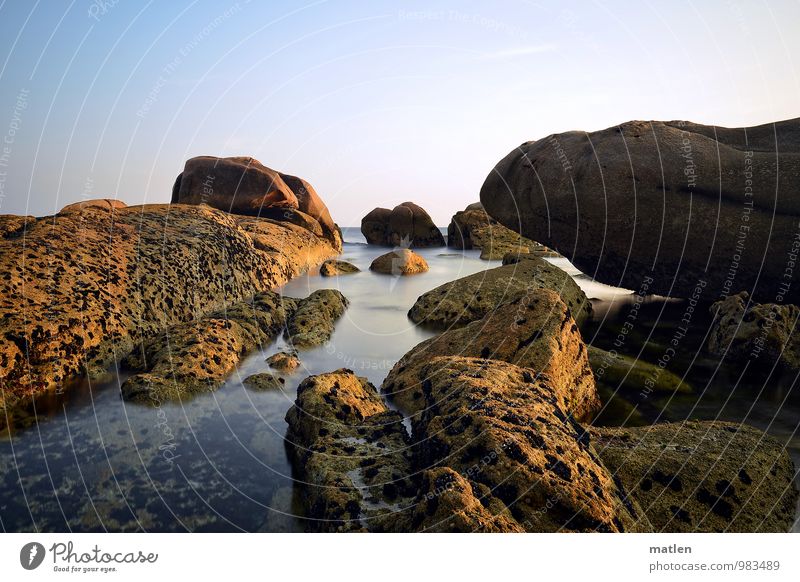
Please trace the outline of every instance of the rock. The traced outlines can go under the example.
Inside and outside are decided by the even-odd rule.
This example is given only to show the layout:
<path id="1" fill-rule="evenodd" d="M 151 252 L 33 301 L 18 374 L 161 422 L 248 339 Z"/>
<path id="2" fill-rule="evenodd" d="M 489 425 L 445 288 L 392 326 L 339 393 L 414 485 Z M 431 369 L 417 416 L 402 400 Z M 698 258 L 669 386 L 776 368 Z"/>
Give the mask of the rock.
<path id="1" fill-rule="evenodd" d="M 128 207 L 124 202 L 114 199 L 92 199 L 71 204 L 66 206 L 59 211 L 59 215 L 79 214 L 87 210 L 92 210 L 103 211 L 112 213 L 120 209 Z"/>
<path id="2" fill-rule="evenodd" d="M 448 230 L 448 246 L 460 249 L 481 249 L 480 258 L 486 260 L 499 260 L 509 253 L 516 254 L 544 252 L 545 247 L 531 240 L 524 238 L 517 233 L 501 225 L 487 214 L 480 203 L 470 205 L 463 211 L 459 211 L 452 217 Z"/>
<path id="3" fill-rule="evenodd" d="M 414 275 L 428 271 L 428 266 L 426 261 L 420 256 L 408 249 L 397 249 L 376 258 L 370 265 L 370 270 L 380 273 L 398 276 Z"/>
<path id="4" fill-rule="evenodd" d="M 640 359 L 605 350 L 589 345 L 587 349 L 590 363 L 596 379 L 600 380 L 614 388 L 646 393 L 659 392 L 668 394 L 677 393 L 692 393 L 692 387 L 677 375 L 666 369 Z"/>
<path id="5" fill-rule="evenodd" d="M 26 232 L 26 227 L 36 224 L 36 218 L 32 216 L 0 215 L 0 237 L 7 239 L 13 239 L 23 236 Z"/>
<path id="6" fill-rule="evenodd" d="M 795 255 L 800 211 L 800 120 L 794 119 L 755 127 L 729 129 L 685 122 L 633 121 L 601 131 L 561 133 L 521 145 L 499 162 L 484 182 L 480 198 L 488 214 L 509 228 L 559 251 L 583 272 L 601 282 L 638 291 L 646 284 L 646 293 L 692 298 L 699 282 L 705 282 L 701 299 L 709 301 L 742 289 L 754 290 L 755 299 L 785 303 L 800 303 L 800 284 L 785 289 L 787 258 Z"/>
<path id="7" fill-rule="evenodd" d="M 425 210 L 411 202 L 404 202 L 393 209 L 377 208 L 373 210 L 362 219 L 361 230 L 369 244 L 388 246 L 400 246 L 406 248 L 434 247 L 445 246 L 444 238 L 441 233 Z"/>
<path id="8" fill-rule="evenodd" d="M 588 432 L 561 409 L 559 396 L 548 379 L 535 377 L 523 368 L 499 361 L 457 357 L 430 358 L 419 375 L 426 379 L 421 414 L 413 423 L 417 453 L 416 465 L 425 467 L 446 466 L 480 485 L 477 497 L 506 507 L 505 518 L 517 527 L 504 525 L 505 532 L 519 529 L 534 532 L 585 531 L 646 531 L 650 528 L 639 507 L 630 501 L 624 488 L 600 462 L 592 447 Z M 425 513 L 436 512 L 435 499 Z"/>
<path id="9" fill-rule="evenodd" d="M 247 377 L 242 382 L 245 387 L 252 390 L 259 391 L 279 390 L 283 388 L 285 383 L 284 379 L 269 373 L 259 373 Z"/>
<path id="10" fill-rule="evenodd" d="M 217 390 L 247 353 L 269 341 L 281 332 L 287 319 L 296 308 L 296 301 L 271 292 L 261 292 L 250 301 L 241 302 L 197 320 L 171 326 L 166 332 L 145 341 L 122 362 L 125 367 L 142 373 L 131 376 L 122 385 L 123 398 L 129 401 L 157 406 L 166 401 L 184 400 L 199 393 Z"/>
<path id="11" fill-rule="evenodd" d="M 272 355 L 266 359 L 266 363 L 272 368 L 283 372 L 290 373 L 300 366 L 301 363 L 295 351 L 289 352 L 282 351 Z"/>
<path id="12" fill-rule="evenodd" d="M 406 476 L 412 474 L 408 456 L 409 442 L 400 414 L 388 410 L 375 389 L 365 378 L 358 377 L 350 370 L 342 369 L 334 372 L 309 377 L 300 384 L 295 404 L 287 413 L 286 418 L 289 428 L 286 439 L 293 465 L 303 487 L 307 514 L 313 521 L 310 527 L 322 531 L 404 531 L 401 511 L 409 506 L 411 497 L 415 492 Z"/>
<path id="13" fill-rule="evenodd" d="M 751 360 L 763 367 L 770 367 L 777 363 L 784 367 L 791 369 L 800 369 L 800 343 L 795 332 L 795 327 L 800 316 L 800 309 L 797 305 L 758 304 L 750 301 L 748 292 L 742 292 L 712 304 L 710 311 L 714 318 L 709 334 L 707 345 L 709 351 L 719 356 L 728 356 L 742 363 Z"/>
<path id="14" fill-rule="evenodd" d="M 311 185 L 297 177 L 276 172 L 250 157 L 219 158 L 211 156 L 200 156 L 188 160 L 173 186 L 172 203 L 191 204 L 205 204 L 230 213 L 264 217 L 298 224 L 316 233 L 317 229 L 341 250 L 341 238 L 327 208 Z"/>
<path id="15" fill-rule="evenodd" d="M 559 294 L 578 323 L 582 323 L 591 315 L 591 304 L 573 278 L 556 266 L 539 257 L 534 257 L 519 263 L 486 270 L 442 285 L 420 296 L 412 307 L 408 314 L 412 321 L 441 329 L 461 326 L 480 319 L 509 302 L 526 296 L 536 289 L 550 289 Z"/>
<path id="16" fill-rule="evenodd" d="M 0 385 L 8 397 L 21 397 L 62 385 L 66 380 L 92 370 L 105 369 L 170 326 L 197 319 L 266 290 L 282 285 L 294 276 L 338 254 L 332 243 L 292 224 L 229 214 L 204 206 L 174 204 L 116 207 L 113 212 L 95 211 L 70 212 L 36 220 L 26 217 L 0 220 L 7 227 L 0 246 L 0 338 Z"/>
<path id="17" fill-rule="evenodd" d="M 327 289 L 315 291 L 305 299 L 299 301 L 297 309 L 289 320 L 285 335 L 294 347 L 309 347 L 322 345 L 329 340 L 333 332 L 335 323 L 343 314 L 349 303 L 339 290 Z"/>
<path id="18" fill-rule="evenodd" d="M 321 265 L 320 274 L 327 277 L 350 274 L 360 272 L 360 269 L 354 265 L 348 262 L 339 260 L 328 260 Z"/>
<path id="19" fill-rule="evenodd" d="M 382 385 L 382 391 L 391 397 L 405 413 L 413 417 L 423 411 L 426 376 L 420 371 L 433 358 L 439 356 L 461 356 L 505 361 L 527 369 L 527 373 L 532 377 L 546 378 L 557 394 L 560 407 L 579 420 L 589 419 L 600 406 L 584 343 L 570 311 L 555 292 L 548 289 L 533 289 L 528 295 L 510 302 L 480 320 L 456 329 L 452 329 L 421 343 L 405 354 L 389 373 Z"/>
<path id="20" fill-rule="evenodd" d="M 784 447 L 760 431 L 748 426 L 734 423 L 688 421 L 627 429 L 595 428 L 591 430 L 596 449 L 608 470 L 615 474 L 643 509 L 655 532 L 788 532 L 793 525 L 797 498 L 793 465 Z"/>

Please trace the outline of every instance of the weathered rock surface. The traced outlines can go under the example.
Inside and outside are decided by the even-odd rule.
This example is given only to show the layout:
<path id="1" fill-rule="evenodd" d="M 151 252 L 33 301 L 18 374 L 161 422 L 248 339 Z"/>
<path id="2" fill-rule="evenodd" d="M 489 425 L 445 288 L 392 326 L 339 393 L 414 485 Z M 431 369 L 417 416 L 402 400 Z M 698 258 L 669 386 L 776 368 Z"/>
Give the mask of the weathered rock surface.
<path id="1" fill-rule="evenodd" d="M 151 205 L 103 209 L 104 204 L 83 203 L 80 212 L 70 210 L 48 218 L 0 217 L 0 273 L 0 383 L 5 402 L 63 384 L 67 379 L 84 373 L 97 374 L 129 353 L 136 345 L 174 324 L 186 323 L 281 284 L 305 270 L 338 253 L 331 243 L 295 225 L 264 219 L 232 215 L 202 205 Z"/>
<path id="2" fill-rule="evenodd" d="M 425 405 L 424 395 L 426 378 L 423 372 L 428 361 L 437 356 L 463 356 L 505 361 L 527 369 L 532 377 L 546 378 L 554 390 L 562 410 L 580 420 L 589 418 L 600 406 L 584 342 L 569 309 L 555 292 L 548 289 L 533 289 L 528 295 L 510 302 L 482 319 L 457 329 L 452 329 L 421 343 L 407 353 L 392 369 L 382 384 L 382 391 L 391 397 L 411 418 L 423 412 Z"/>
<path id="3" fill-rule="evenodd" d="M 627 429 L 592 428 L 595 448 L 608 470 L 616 475 L 642 509 L 656 532 L 787 532 L 793 524 L 797 493 L 794 483 L 794 469 L 788 454 L 782 446 L 760 431 L 749 426 L 722 422 L 682 422 Z"/>
<path id="4" fill-rule="evenodd" d="M 295 404 L 287 413 L 289 451 L 300 480 L 304 485 L 304 500 L 314 528 L 321 531 L 403 531 L 402 515 L 415 491 L 410 482 L 409 440 L 400 414 L 388 410 L 375 389 L 365 378 L 358 377 L 350 370 L 342 369 L 334 372 L 309 377 L 300 384 Z"/>
<path id="5" fill-rule="evenodd" d="M 378 257 L 371 263 L 370 270 L 380 273 L 398 276 L 414 275 L 428 271 L 428 264 L 421 256 L 408 249 L 397 249 Z"/>
<path id="6" fill-rule="evenodd" d="M 650 392 L 673 393 L 691 393 L 693 388 L 679 376 L 667 369 L 640 359 L 618 353 L 614 353 L 592 346 L 587 346 L 589 361 L 596 378 L 613 387 L 630 390 Z"/>
<path id="7" fill-rule="evenodd" d="M 791 369 L 800 369 L 800 344 L 795 328 L 800 316 L 800 308 L 795 305 L 760 304 L 751 302 L 748 292 L 742 292 L 715 303 L 710 307 L 714 319 L 708 338 L 708 350 L 719 356 L 727 355 L 742 362 L 750 360 L 763 366 L 770 367 L 776 363 Z"/>
<path id="8" fill-rule="evenodd" d="M 267 358 L 266 363 L 272 368 L 287 373 L 291 373 L 299 367 L 301 363 L 296 352 L 294 351 L 287 352 L 285 351 L 281 351 Z"/>
<path id="9" fill-rule="evenodd" d="M 328 260 L 323 263 L 320 269 L 320 274 L 327 277 L 350 274 L 360 272 L 360 269 L 351 263 L 339 260 Z"/>
<path id="10" fill-rule="evenodd" d="M 649 293 L 690 298 L 700 280 L 708 282 L 702 297 L 708 301 L 742 289 L 754 290 L 755 299 L 773 301 L 780 295 L 786 303 L 800 303 L 800 284 L 783 289 L 788 258 L 797 253 L 796 240 L 800 215 L 800 120 L 796 119 L 747 128 L 723 128 L 684 122 L 634 121 L 593 133 L 573 131 L 522 144 L 497 164 L 482 186 L 481 201 L 489 214 L 507 227 L 559 251 L 585 273 L 604 283 L 639 290 L 650 276 Z"/>
<path id="11" fill-rule="evenodd" d="M 413 322 L 429 325 L 440 329 L 461 326 L 480 319 L 514 300 L 523 298 L 536 289 L 550 289 L 558 293 L 578 323 L 582 323 L 591 313 L 591 304 L 582 290 L 566 272 L 539 257 L 531 257 L 517 263 L 484 271 L 446 283 L 420 296 L 408 313 Z"/>
<path id="12" fill-rule="evenodd" d="M 242 381 L 243 385 L 250 390 L 258 391 L 279 390 L 284 387 L 285 383 L 284 379 L 270 373 L 258 373 L 249 376 Z"/>
<path id="13" fill-rule="evenodd" d="M 272 170 L 253 158 L 247 157 L 218 158 L 211 156 L 200 156 L 188 160 L 173 186 L 172 203 L 191 204 L 205 204 L 230 213 L 256 216 L 293 223 L 331 240 L 336 248 L 341 249 L 341 238 L 327 208 L 311 185 L 300 178 Z"/>
<path id="14" fill-rule="evenodd" d="M 434 247 L 445 246 L 444 238 L 426 211 L 412 202 L 404 202 L 391 210 L 383 208 L 376 208 L 370 212 L 361 221 L 361 231 L 369 244 L 388 246 L 401 246 L 407 248 Z"/>
<path id="15" fill-rule="evenodd" d="M 507 254 L 533 254 L 541 256 L 550 256 L 557 255 L 539 243 L 526 238 L 502 225 L 487 214 L 479 202 L 468 206 L 465 210 L 457 212 L 452 218 L 448 228 L 448 246 L 459 249 L 481 249 L 480 258 L 486 260 L 501 260 Z"/>
<path id="16" fill-rule="evenodd" d="M 349 303 L 339 290 L 327 289 L 315 291 L 305 299 L 300 301 L 296 310 L 288 322 L 285 335 L 294 347 L 309 347 L 321 345 L 328 341 L 333 333 L 336 321 L 342 316 Z"/>
<path id="17" fill-rule="evenodd" d="M 219 387 L 247 353 L 269 341 L 281 332 L 289 315 L 296 310 L 296 301 L 268 291 L 259 293 L 250 301 L 244 301 L 194 321 L 174 325 L 163 333 L 146 340 L 123 361 L 124 367 L 141 372 L 128 378 L 122 385 L 122 394 L 126 400 L 157 406 L 166 401 L 182 400 L 202 392 L 213 391 Z"/>

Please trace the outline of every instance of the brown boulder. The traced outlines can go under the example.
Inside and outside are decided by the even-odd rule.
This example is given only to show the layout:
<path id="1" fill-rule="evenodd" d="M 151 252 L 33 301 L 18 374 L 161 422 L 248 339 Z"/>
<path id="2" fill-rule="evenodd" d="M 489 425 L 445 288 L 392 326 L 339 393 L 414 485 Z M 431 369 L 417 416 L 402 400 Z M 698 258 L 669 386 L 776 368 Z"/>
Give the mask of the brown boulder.
<path id="1" fill-rule="evenodd" d="M 286 329 L 285 336 L 294 347 L 311 347 L 321 345 L 328 341 L 333 333 L 336 321 L 343 315 L 349 303 L 340 291 L 331 289 L 316 290 L 306 298 L 299 301 L 297 308 L 289 320 Z"/>
<path id="2" fill-rule="evenodd" d="M 401 248 L 377 257 L 370 265 L 370 270 L 380 273 L 398 276 L 412 275 L 427 272 L 428 268 L 427 262 L 420 256 L 408 249 Z"/>
<path id="3" fill-rule="evenodd" d="M 354 265 L 348 262 L 339 260 L 329 260 L 324 262 L 320 268 L 320 275 L 328 277 L 351 274 L 360 272 L 360 269 Z"/>
<path id="4" fill-rule="evenodd" d="M 388 246 L 399 246 L 405 248 L 438 247 L 445 246 L 444 238 L 426 211 L 419 206 L 411 202 L 405 202 L 390 210 L 382 208 L 377 208 L 368 213 L 362 220 L 361 231 L 369 244 Z"/>
<path id="5" fill-rule="evenodd" d="M 61 215 L 67 215 L 73 213 L 80 213 L 86 210 L 96 210 L 110 212 L 112 213 L 119 209 L 126 208 L 127 206 L 124 202 L 114 199 L 92 199 L 70 204 L 61 209 L 58 214 Z"/>

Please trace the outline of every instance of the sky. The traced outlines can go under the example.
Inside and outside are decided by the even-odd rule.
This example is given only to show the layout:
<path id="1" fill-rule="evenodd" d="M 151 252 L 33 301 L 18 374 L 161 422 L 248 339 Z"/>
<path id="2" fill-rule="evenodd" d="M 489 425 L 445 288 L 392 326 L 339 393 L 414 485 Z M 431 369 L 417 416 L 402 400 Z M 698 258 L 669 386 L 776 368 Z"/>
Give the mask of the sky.
<path id="1" fill-rule="evenodd" d="M 725 126 L 753 125 L 800 116 L 800 1 L 603 2 L 451 1 L 445 2 L 249 1 L 0 0 L 0 214 L 51 215 L 70 202 L 107 196 L 132 204 L 169 202 L 172 184 L 187 158 L 199 155 L 250 155 L 276 170 L 301 176 L 313 184 L 341 226 L 355 226 L 371 208 L 413 201 L 427 209 L 438 225 L 446 225 L 453 213 L 478 199 L 480 187 L 493 165 L 519 144 L 562 131 L 602 129 L 632 119 L 680 119 Z"/>

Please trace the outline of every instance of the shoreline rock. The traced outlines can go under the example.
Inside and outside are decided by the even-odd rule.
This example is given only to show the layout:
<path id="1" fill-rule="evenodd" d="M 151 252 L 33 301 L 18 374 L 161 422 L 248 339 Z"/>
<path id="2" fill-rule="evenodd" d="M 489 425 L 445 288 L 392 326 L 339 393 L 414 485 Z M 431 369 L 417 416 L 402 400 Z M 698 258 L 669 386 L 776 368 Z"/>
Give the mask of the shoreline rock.
<path id="1" fill-rule="evenodd" d="M 305 299 L 299 301 L 297 308 L 287 322 L 285 337 L 294 347 L 310 347 L 322 345 L 329 340 L 333 333 L 336 321 L 341 317 L 350 303 L 339 290 L 323 289 L 314 292 Z"/>
<path id="2" fill-rule="evenodd" d="M 426 211 L 419 206 L 411 202 L 404 202 L 391 210 L 384 208 L 376 208 L 369 212 L 361 221 L 361 231 L 369 244 L 373 245 L 401 247 L 407 248 L 440 247 L 445 246 L 445 239 Z"/>
<path id="3" fill-rule="evenodd" d="M 429 270 L 428 264 L 422 257 L 410 250 L 405 248 L 401 248 L 382 255 L 373 260 L 370 266 L 370 270 L 378 273 L 397 276 L 405 276 L 423 273 Z"/>
<path id="4" fill-rule="evenodd" d="M 357 273 L 361 270 L 350 262 L 339 260 L 328 260 L 323 263 L 320 268 L 320 275 L 327 277 L 337 276 Z"/>

